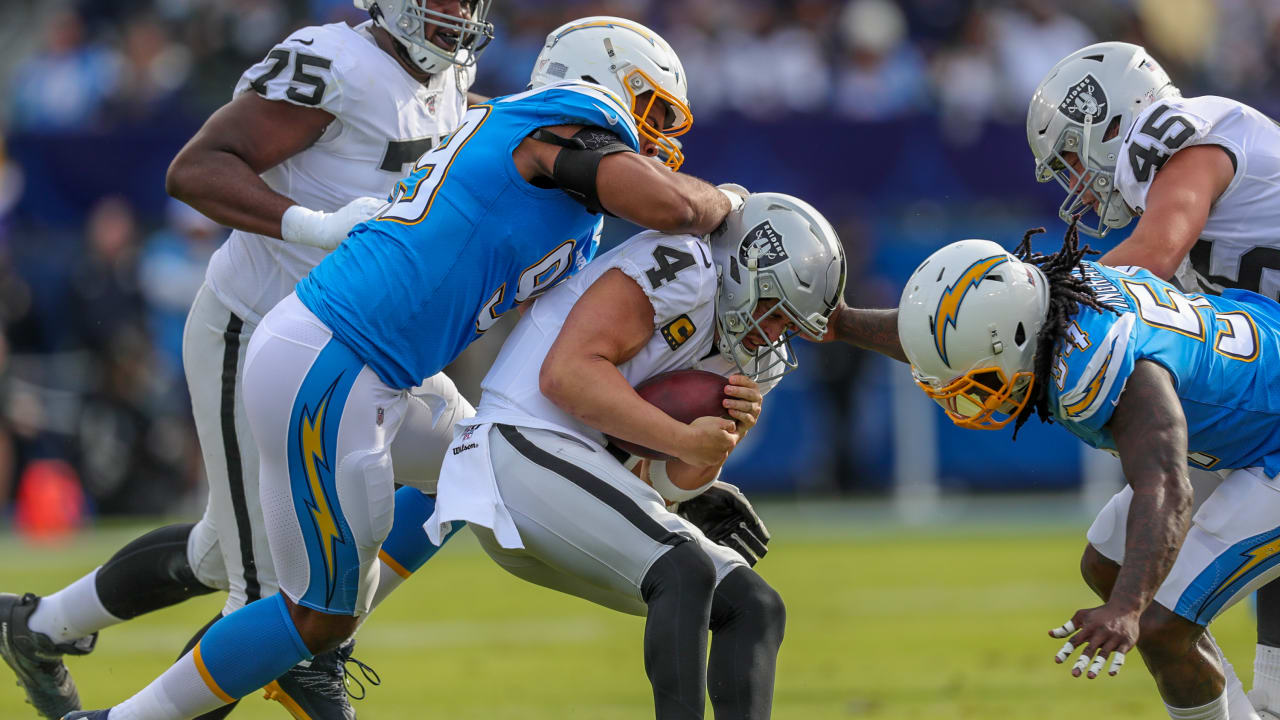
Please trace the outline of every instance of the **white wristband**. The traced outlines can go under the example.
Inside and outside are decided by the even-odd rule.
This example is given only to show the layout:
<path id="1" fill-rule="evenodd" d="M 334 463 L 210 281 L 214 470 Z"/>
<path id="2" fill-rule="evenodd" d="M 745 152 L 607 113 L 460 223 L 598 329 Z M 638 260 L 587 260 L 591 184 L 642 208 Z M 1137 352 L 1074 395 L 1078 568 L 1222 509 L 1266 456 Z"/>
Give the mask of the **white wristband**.
<path id="1" fill-rule="evenodd" d="M 719 473 L 705 484 L 691 490 L 682 489 L 672 482 L 666 470 L 667 463 L 663 461 L 650 460 L 649 465 L 648 480 L 652 487 L 669 503 L 682 502 L 693 498 L 701 494 L 711 487 L 719 476 Z"/>
<path id="2" fill-rule="evenodd" d="M 740 194 L 724 188 L 716 188 L 730 201 L 730 213 L 734 212 L 741 208 L 744 203 L 744 198 Z"/>
<path id="3" fill-rule="evenodd" d="M 320 247 L 316 241 L 324 232 L 323 223 L 328 213 L 312 210 L 299 205 L 293 205 L 284 212 L 281 218 L 281 238 L 287 242 Z"/>

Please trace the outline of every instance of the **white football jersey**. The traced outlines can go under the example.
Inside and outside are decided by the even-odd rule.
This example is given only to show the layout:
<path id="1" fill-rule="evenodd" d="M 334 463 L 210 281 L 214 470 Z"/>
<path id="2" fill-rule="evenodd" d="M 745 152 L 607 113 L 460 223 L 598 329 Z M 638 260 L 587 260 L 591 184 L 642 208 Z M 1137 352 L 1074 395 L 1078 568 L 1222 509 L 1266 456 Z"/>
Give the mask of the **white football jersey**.
<path id="1" fill-rule="evenodd" d="M 412 78 L 391 55 L 377 47 L 368 22 L 354 28 L 342 23 L 299 29 L 271 50 L 264 60 L 248 69 L 236 84 L 235 96 L 252 91 L 267 99 L 322 109 L 335 117 L 317 143 L 261 174 L 268 186 L 306 208 L 332 212 L 361 196 L 386 197 L 396 182 L 406 175 L 415 161 L 459 125 L 467 105 L 467 91 L 474 77 L 474 69 L 451 68 L 437 74 L 425 86 Z M 205 278 L 220 301 L 242 318 L 255 324 L 327 254 L 324 250 L 236 230 L 212 258 Z"/>
<path id="2" fill-rule="evenodd" d="M 1280 300 L 1280 171 L 1280 127 L 1272 119 L 1247 105 L 1222 97 L 1206 96 L 1191 98 L 1171 98 L 1156 102 L 1139 115 L 1120 149 L 1115 177 L 1116 185 L 1125 202 L 1139 213 L 1144 210 L 1148 191 L 1157 172 L 1175 151 L 1195 145 L 1219 145 L 1230 155 L 1236 174 L 1212 207 L 1203 232 L 1177 273 L 1177 281 L 1185 290 L 1218 293 L 1224 288 L 1244 288 Z"/>
<path id="3" fill-rule="evenodd" d="M 517 324 L 482 383 L 483 394 L 475 417 L 464 421 L 468 424 L 499 423 L 555 430 L 601 445 L 605 444 L 603 434 L 561 410 L 541 393 L 538 381 L 542 363 L 577 299 L 604 273 L 616 267 L 638 283 L 654 307 L 654 335 L 636 355 L 618 368 L 632 386 L 666 371 L 698 368 L 727 376 L 738 372 L 733 362 L 714 351 L 717 275 L 707 243 L 699 237 L 644 231 L 588 264 L 582 271 L 540 297 Z M 761 384 L 762 393 L 777 382 Z"/>

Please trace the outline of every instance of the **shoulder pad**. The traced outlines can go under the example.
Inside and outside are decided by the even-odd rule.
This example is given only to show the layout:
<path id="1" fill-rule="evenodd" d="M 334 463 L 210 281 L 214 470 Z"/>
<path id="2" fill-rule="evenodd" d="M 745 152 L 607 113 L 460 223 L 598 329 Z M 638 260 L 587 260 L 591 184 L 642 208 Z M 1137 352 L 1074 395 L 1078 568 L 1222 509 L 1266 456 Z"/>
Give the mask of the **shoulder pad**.
<path id="1" fill-rule="evenodd" d="M 1158 101 L 1138 116 L 1120 148 L 1115 175 L 1116 186 L 1127 204 L 1138 211 L 1145 209 L 1147 193 L 1157 172 L 1172 155 L 1182 148 L 1197 144 L 1211 129 L 1210 123 L 1178 104 L 1180 97 Z"/>
<path id="2" fill-rule="evenodd" d="M 614 132 L 633 150 L 639 151 L 639 132 L 630 111 L 622 100 L 602 86 L 580 81 L 564 81 L 497 99 L 494 103 L 529 103 L 537 108 L 537 113 L 546 125 L 567 124 L 598 126 Z"/>
<path id="3" fill-rule="evenodd" d="M 714 299 L 716 288 L 716 272 L 709 248 L 701 238 L 689 235 L 669 235 L 653 231 L 646 231 L 623 242 L 610 263 L 631 277 L 640 286 L 653 305 L 656 323 L 660 324 Z"/>
<path id="4" fill-rule="evenodd" d="M 296 31 L 271 49 L 263 60 L 246 70 L 238 81 L 234 92 L 236 96 L 248 91 L 256 92 L 265 99 L 323 109 L 338 116 L 345 101 L 341 76 L 353 61 L 353 53 L 367 48 L 353 48 L 352 42 L 367 42 L 348 28 L 336 29 L 332 25 L 307 27 Z"/>

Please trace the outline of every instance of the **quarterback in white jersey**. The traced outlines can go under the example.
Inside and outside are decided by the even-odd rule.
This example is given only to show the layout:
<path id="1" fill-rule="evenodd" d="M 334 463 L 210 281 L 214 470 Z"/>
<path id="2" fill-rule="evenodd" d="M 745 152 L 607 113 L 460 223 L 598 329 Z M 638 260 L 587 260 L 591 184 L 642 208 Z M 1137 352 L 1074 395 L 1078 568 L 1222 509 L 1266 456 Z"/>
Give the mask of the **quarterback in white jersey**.
<path id="1" fill-rule="evenodd" d="M 1067 221 L 1078 213 L 1095 213 L 1097 223 L 1081 222 L 1080 230 L 1098 236 L 1140 218 L 1131 235 L 1101 258 L 1100 263 L 1115 266 L 1141 266 L 1189 291 L 1217 294 L 1228 288 L 1246 289 L 1280 300 L 1280 240 L 1274 231 L 1280 221 L 1280 126 L 1264 114 L 1235 100 L 1213 96 L 1184 98 L 1162 68 L 1141 46 L 1109 41 L 1086 47 L 1061 60 L 1047 75 L 1032 98 L 1027 118 L 1027 132 L 1040 181 L 1055 179 L 1068 193 L 1058 212 Z M 1248 697 L 1264 716 L 1280 717 L 1280 586 L 1271 583 L 1258 590 L 1258 639 L 1253 688 Z M 1124 524 L 1132 494 L 1121 492 L 1103 509 L 1091 530 L 1082 565 L 1091 586 L 1109 592 L 1123 556 Z M 1214 474 L 1192 471 L 1197 501 L 1203 500 L 1221 480 Z M 1228 686 L 1233 718 L 1247 702 L 1228 663 Z"/>
<path id="2" fill-rule="evenodd" d="M 785 613 L 780 596 L 750 568 L 765 551 L 768 533 L 738 489 L 717 480 L 721 466 L 739 437 L 756 423 L 763 393 L 796 364 L 788 341 L 795 332 L 820 339 L 844 289 L 845 259 L 832 227 L 810 206 L 785 194 L 752 194 L 710 239 L 646 232 L 628 240 L 540 298 L 518 324 L 486 378 L 477 416 L 460 424 L 441 473 L 436 512 L 426 526 L 435 538 L 455 520 L 466 520 L 491 558 L 517 577 L 624 612 L 648 616 L 643 650 L 659 719 L 701 717 L 707 687 L 717 717 L 768 718 Z M 686 426 L 640 398 L 631 386 L 661 372 L 695 368 L 726 376 L 726 418 L 701 417 Z M 604 433 L 672 456 L 669 461 L 637 460 L 606 441 Z M 722 450 L 697 452 L 687 438 L 707 430 L 725 434 Z M 715 638 L 707 661 L 707 628 Z"/>
<path id="3" fill-rule="evenodd" d="M 229 590 L 224 613 L 279 591 L 258 498 L 259 456 L 245 417 L 241 376 L 247 342 L 262 317 L 358 223 L 372 216 L 414 162 L 456 128 L 466 110 L 476 55 L 492 35 L 487 0 L 355 0 L 372 18 L 355 28 L 342 23 L 301 28 L 271 49 L 263 60 L 243 72 L 230 102 L 214 113 L 172 162 L 166 182 L 168 192 L 234 231 L 213 257 L 184 329 L 184 364 L 210 489 L 206 512 L 199 523 L 165 527 L 138 539 L 93 572 L 50 597 L 0 595 L 0 621 L 11 629 L 0 650 L 41 714 L 52 719 L 79 708 L 79 698 L 59 656 L 89 652 L 99 629 L 216 589 Z M 474 411 L 442 373 L 415 389 L 401 442 L 392 448 L 398 482 L 429 490 L 454 424 Z M 348 719 L 355 717 L 343 688 L 343 666 L 350 645 L 293 669 L 267 690 L 297 717 Z M 400 557 L 382 556 L 380 597 L 385 596 L 435 551 L 423 543 Z M 232 704 L 205 717 L 225 716 Z M 421 493 L 412 503 L 430 503 Z"/>

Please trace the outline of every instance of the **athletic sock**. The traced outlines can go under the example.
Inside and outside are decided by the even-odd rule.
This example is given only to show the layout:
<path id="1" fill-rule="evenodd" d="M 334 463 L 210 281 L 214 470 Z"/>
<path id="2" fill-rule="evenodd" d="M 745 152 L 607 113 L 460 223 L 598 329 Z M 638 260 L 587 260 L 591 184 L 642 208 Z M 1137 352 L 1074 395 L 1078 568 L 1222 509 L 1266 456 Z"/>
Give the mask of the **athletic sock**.
<path id="1" fill-rule="evenodd" d="M 111 709 L 110 720 L 172 720 L 176 718 L 192 718 L 231 702 L 266 685 L 299 662 L 312 657 L 293 624 L 282 596 L 278 594 L 246 606 L 214 623 L 195 647 L 138 694 Z"/>
<path id="2" fill-rule="evenodd" d="M 423 526 L 434 511 L 435 499 L 414 488 L 406 486 L 395 492 L 395 512 L 392 529 L 379 552 L 379 581 L 372 600 L 371 609 L 376 607 L 435 554 L 441 548 L 430 542 Z M 443 538 L 441 546 L 462 527 L 463 523 L 458 522 L 450 532 Z"/>
<path id="3" fill-rule="evenodd" d="M 1166 704 L 1166 708 L 1172 720 L 1229 720 L 1227 694 L 1225 690 L 1220 696 L 1209 703 L 1201 706 L 1188 708 L 1176 708 Z"/>
<path id="4" fill-rule="evenodd" d="M 1273 647 L 1258 643 L 1255 655 L 1253 689 L 1248 693 L 1256 709 L 1263 709 L 1276 713 L 1280 708 L 1280 648 Z"/>
<path id="5" fill-rule="evenodd" d="M 49 637 L 54 642 L 60 644 L 72 642 L 105 628 L 123 621 L 106 610 L 99 597 L 96 588 L 96 577 L 100 569 L 100 567 L 62 589 L 46 597 L 41 598 L 29 621 L 30 628 Z"/>
<path id="6" fill-rule="evenodd" d="M 1219 647 L 1218 653 L 1221 660 L 1225 676 L 1225 692 L 1228 704 L 1228 715 L 1233 720 L 1257 720 L 1258 716 L 1250 699 L 1244 689 L 1243 684 L 1233 666 Z"/>

